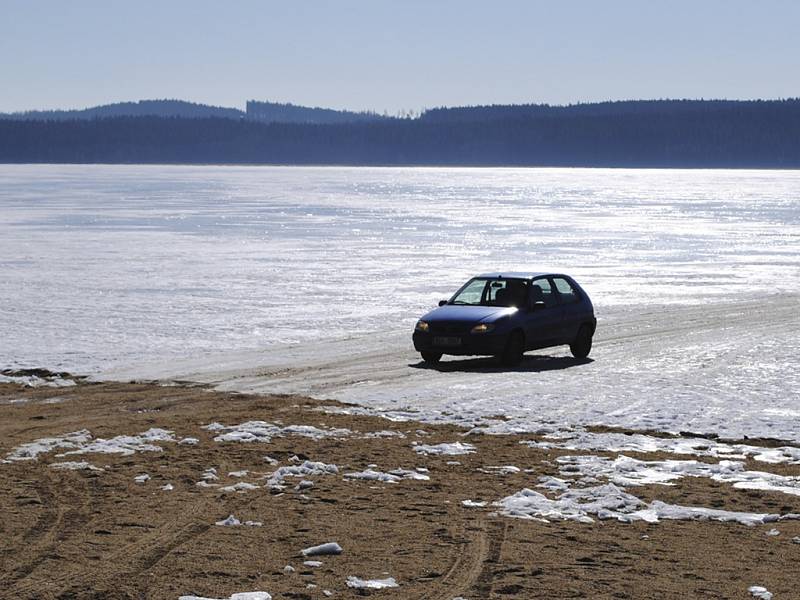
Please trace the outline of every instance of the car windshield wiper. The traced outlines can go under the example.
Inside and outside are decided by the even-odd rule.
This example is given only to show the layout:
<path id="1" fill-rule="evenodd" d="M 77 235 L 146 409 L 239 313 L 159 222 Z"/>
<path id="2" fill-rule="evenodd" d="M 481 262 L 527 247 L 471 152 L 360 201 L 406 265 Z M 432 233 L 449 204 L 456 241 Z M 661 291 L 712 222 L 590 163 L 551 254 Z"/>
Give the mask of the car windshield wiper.
<path id="1" fill-rule="evenodd" d="M 474 305 L 474 303 L 472 303 L 461 301 L 453 301 L 448 303 L 448 304 L 457 305 Z"/>

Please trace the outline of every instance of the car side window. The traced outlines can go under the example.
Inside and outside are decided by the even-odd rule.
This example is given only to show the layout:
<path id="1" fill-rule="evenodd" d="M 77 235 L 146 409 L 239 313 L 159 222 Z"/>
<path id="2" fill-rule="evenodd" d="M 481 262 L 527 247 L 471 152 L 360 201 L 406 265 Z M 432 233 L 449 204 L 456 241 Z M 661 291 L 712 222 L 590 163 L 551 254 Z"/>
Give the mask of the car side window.
<path id="1" fill-rule="evenodd" d="M 527 294 L 527 285 L 523 280 L 513 279 L 501 280 L 491 282 L 487 291 L 487 303 L 492 306 L 520 307 L 524 305 Z"/>
<path id="2" fill-rule="evenodd" d="M 555 277 L 553 280 L 557 290 L 561 303 L 566 304 L 577 302 L 579 298 L 578 294 L 572 286 L 566 279 Z"/>
<path id="3" fill-rule="evenodd" d="M 557 304 L 557 300 L 554 294 L 550 281 L 545 278 L 541 279 L 536 279 L 531 282 L 531 286 L 530 297 L 532 302 L 543 302 L 547 308 L 553 307 Z"/>

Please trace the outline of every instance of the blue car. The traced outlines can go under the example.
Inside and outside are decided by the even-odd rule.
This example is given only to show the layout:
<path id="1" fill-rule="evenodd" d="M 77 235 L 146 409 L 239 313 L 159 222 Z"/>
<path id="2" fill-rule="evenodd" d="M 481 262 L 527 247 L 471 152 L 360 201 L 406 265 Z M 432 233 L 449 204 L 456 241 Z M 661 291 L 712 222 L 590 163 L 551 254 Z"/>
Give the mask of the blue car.
<path id="1" fill-rule="evenodd" d="M 439 307 L 424 315 L 416 324 L 413 336 L 414 346 L 426 363 L 437 363 L 443 355 L 491 355 L 499 357 L 504 365 L 518 365 L 525 351 L 568 344 L 574 357 L 583 359 L 589 355 L 596 326 L 593 306 L 587 293 L 568 275 L 553 273 L 486 273 L 470 279 L 450 299 L 439 301 Z"/>

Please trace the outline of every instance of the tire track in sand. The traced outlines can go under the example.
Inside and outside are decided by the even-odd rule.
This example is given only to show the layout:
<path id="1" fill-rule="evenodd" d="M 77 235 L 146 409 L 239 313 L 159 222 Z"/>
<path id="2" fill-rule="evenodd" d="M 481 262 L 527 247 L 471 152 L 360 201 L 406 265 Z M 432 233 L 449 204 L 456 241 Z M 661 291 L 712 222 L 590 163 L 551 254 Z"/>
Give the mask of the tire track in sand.
<path id="1" fill-rule="evenodd" d="M 451 566 L 436 583 L 430 582 L 433 588 L 420 596 L 420 600 L 450 600 L 455 597 L 466 595 L 479 579 L 490 551 L 490 540 L 485 517 L 481 516 L 474 521 L 466 523 L 459 533 L 464 539 L 460 542 L 459 549 Z"/>

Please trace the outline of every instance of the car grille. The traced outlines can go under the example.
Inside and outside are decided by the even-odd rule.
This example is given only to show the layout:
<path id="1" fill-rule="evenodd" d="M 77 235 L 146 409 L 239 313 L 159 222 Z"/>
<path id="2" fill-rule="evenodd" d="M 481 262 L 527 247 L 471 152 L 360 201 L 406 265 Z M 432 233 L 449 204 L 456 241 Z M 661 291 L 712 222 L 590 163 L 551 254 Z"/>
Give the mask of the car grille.
<path id="1" fill-rule="evenodd" d="M 455 336 L 467 334 L 471 330 L 472 323 L 452 322 L 443 322 L 437 323 L 435 322 L 430 324 L 431 333 L 439 335 L 451 335 Z"/>

